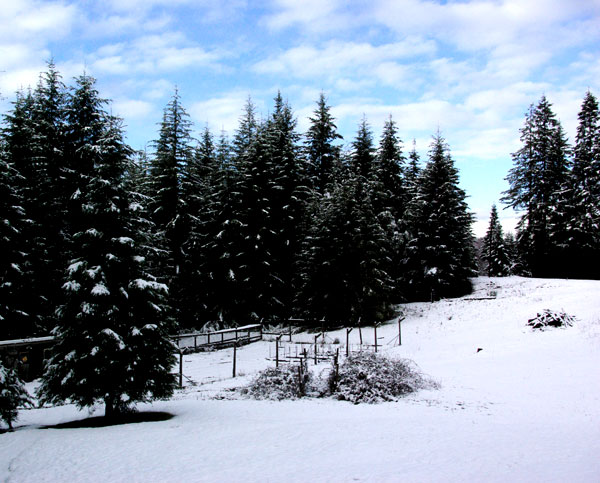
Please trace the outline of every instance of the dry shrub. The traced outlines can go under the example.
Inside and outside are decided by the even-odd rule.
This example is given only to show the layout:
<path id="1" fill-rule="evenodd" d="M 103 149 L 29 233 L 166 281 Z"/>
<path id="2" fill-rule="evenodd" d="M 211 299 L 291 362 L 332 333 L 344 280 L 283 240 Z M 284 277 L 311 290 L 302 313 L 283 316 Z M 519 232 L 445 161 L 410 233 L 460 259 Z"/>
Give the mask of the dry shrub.
<path id="1" fill-rule="evenodd" d="M 241 389 L 241 393 L 256 399 L 280 400 L 287 399 L 296 399 L 305 396 L 312 381 L 312 377 L 311 373 L 300 366 L 294 365 L 287 365 L 283 366 L 267 368 L 258 374 L 249 385 Z"/>
<path id="2" fill-rule="evenodd" d="M 345 400 L 355 403 L 374 403 L 397 400 L 398 397 L 414 392 L 420 389 L 437 388 L 438 384 L 422 374 L 414 362 L 406 359 L 392 359 L 375 353 L 361 352 L 348 358 L 340 365 L 337 377 L 333 374 L 330 380 L 331 394 L 341 400 Z"/>

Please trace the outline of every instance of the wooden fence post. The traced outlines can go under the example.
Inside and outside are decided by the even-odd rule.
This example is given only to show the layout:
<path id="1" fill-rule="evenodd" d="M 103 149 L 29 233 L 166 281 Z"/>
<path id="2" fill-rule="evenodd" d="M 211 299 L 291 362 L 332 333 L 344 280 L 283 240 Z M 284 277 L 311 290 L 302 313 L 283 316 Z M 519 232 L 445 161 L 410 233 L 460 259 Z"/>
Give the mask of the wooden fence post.
<path id="1" fill-rule="evenodd" d="M 276 367 L 279 367 L 279 342 L 282 336 L 283 335 L 278 335 L 280 336 L 277 336 L 275 341 L 276 343 L 276 349 L 275 353 L 276 361 Z"/>
<path id="2" fill-rule="evenodd" d="M 352 328 L 346 328 L 346 357 L 349 357 L 349 333 L 354 329 Z"/>
<path id="3" fill-rule="evenodd" d="M 399 317 L 398 320 L 398 335 L 399 345 L 402 345 L 401 326 L 401 322 L 406 319 L 404 318 L 406 317 Z"/>
<path id="4" fill-rule="evenodd" d="M 179 355 L 179 387 L 182 388 L 183 388 L 183 352 L 180 348 Z"/>
<path id="5" fill-rule="evenodd" d="M 357 324 L 358 325 L 359 333 L 360 344 L 362 347 L 363 342 L 361 325 L 361 317 L 359 317 Z"/>
<path id="6" fill-rule="evenodd" d="M 315 347 L 315 351 L 314 362 L 316 366 L 318 363 L 318 357 L 317 359 L 318 353 L 318 337 L 322 335 L 323 334 L 319 334 L 315 336 L 315 341 L 314 343 Z"/>
<path id="7" fill-rule="evenodd" d="M 233 378 L 237 377 L 236 376 L 236 367 L 237 349 L 237 341 L 238 340 L 234 341 L 233 352 Z"/>
<path id="8" fill-rule="evenodd" d="M 375 341 L 374 348 L 376 354 L 377 352 L 378 347 L 377 336 L 377 325 L 375 322 L 374 327 L 374 337 Z"/>

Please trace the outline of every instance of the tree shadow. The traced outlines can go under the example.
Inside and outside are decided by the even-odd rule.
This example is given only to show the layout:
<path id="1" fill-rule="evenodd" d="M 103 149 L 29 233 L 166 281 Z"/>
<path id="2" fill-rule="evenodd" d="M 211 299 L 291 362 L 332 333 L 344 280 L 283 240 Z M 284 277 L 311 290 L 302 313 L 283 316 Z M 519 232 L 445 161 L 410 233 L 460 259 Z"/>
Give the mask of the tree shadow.
<path id="1" fill-rule="evenodd" d="M 88 428 L 94 428 L 128 424 L 133 424 L 149 422 L 157 422 L 171 420 L 175 415 L 166 412 L 144 411 L 140 412 L 132 412 L 123 414 L 110 418 L 103 416 L 98 416 L 90 417 L 85 419 L 67 422 L 54 425 L 43 426 L 42 429 L 65 429 Z"/>

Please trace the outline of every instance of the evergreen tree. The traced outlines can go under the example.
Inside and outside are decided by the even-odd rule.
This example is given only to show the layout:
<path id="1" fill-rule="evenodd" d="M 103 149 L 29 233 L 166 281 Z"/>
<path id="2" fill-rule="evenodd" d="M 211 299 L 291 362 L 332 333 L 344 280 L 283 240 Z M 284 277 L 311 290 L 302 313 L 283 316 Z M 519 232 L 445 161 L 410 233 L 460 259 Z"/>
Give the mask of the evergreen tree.
<path id="1" fill-rule="evenodd" d="M 29 395 L 22 382 L 19 378 L 15 370 L 4 366 L 0 360 L 0 418 L 8 425 L 9 431 L 13 430 L 12 423 L 17 419 L 19 407 L 28 406 L 32 406 L 33 403 Z"/>
<path id="2" fill-rule="evenodd" d="M 504 237 L 504 243 L 505 251 L 508 261 L 509 265 L 509 269 L 508 273 L 515 275 L 526 275 L 526 268 L 520 258 L 516 239 L 513 233 L 509 231 Z"/>
<path id="3" fill-rule="evenodd" d="M 557 195 L 557 205 L 551 213 L 551 239 L 556 257 L 562 261 L 562 275 L 573 277 L 583 277 L 600 278 L 600 114 L 596 98 L 588 91 L 584 99 L 579 115 L 579 123 L 577 131 L 572 170 L 568 173 L 561 189 Z"/>
<path id="4" fill-rule="evenodd" d="M 511 187 L 504 194 L 503 200 L 511 207 L 524 211 L 518 226 L 518 243 L 533 276 L 550 276 L 557 271 L 553 265 L 551 236 L 563 237 L 557 231 L 564 227 L 555 227 L 552 234 L 550 218 L 558 203 L 558 196 L 567 174 L 569 166 L 568 158 L 569 148 L 562 128 L 551 109 L 551 104 L 543 96 L 538 105 L 527 113 L 524 126 L 521 130 L 521 140 L 523 147 L 513 155 L 513 167 L 506 178 Z"/>
<path id="5" fill-rule="evenodd" d="M 288 318 L 291 314 L 291 309 L 294 293 L 295 266 L 300 249 L 300 242 L 304 232 L 304 219 L 309 191 L 306 161 L 300 156 L 299 135 L 296 131 L 297 122 L 288 103 L 283 101 L 279 92 L 275 99 L 275 106 L 273 114 L 266 127 L 272 147 L 274 175 L 274 188 L 272 202 L 272 223 L 271 227 L 275 234 L 272 252 L 273 260 L 272 267 L 282 283 L 280 293 L 273 294 L 281 304 L 281 310 L 273 314 L 280 318 Z"/>
<path id="6" fill-rule="evenodd" d="M 396 126 L 390 114 L 389 119 L 385 122 L 378 152 L 377 159 L 377 176 L 382 187 L 385 198 L 384 205 L 390 211 L 395 222 L 399 223 L 404 215 L 404 204 L 406 200 L 406 192 L 404 178 L 404 169 L 405 159 L 402 152 L 401 141 L 398 137 Z"/>
<path id="7" fill-rule="evenodd" d="M 67 206 L 72 193 L 72 185 L 68 182 L 69 170 L 65 154 L 66 136 L 66 112 L 65 103 L 66 89 L 54 64 L 50 62 L 46 73 L 42 74 L 33 94 L 18 95 L 14 110 L 6 119 L 6 146 L 9 163 L 20 173 L 20 190 L 27 221 L 23 228 L 24 250 L 28 255 L 28 286 L 30 297 L 28 302 L 29 326 L 33 326 L 36 333 L 47 334 L 53 326 L 54 309 L 62 296 L 59 289 L 62 277 L 62 270 L 69 256 L 68 234 L 66 228 Z"/>
<path id="8" fill-rule="evenodd" d="M 499 219 L 495 203 L 491 208 L 490 220 L 486 234 L 483 240 L 483 259 L 486 263 L 486 271 L 488 277 L 500 277 L 510 274 L 510 263 L 504 242 L 504 238 L 501 225 Z"/>
<path id="9" fill-rule="evenodd" d="M 283 309 L 282 302 L 275 296 L 283 290 L 283 282 L 276 270 L 277 266 L 273 259 L 277 233 L 273 230 L 274 218 L 273 204 L 276 188 L 276 167 L 274 163 L 274 154 L 273 131 L 262 125 L 254 139 L 238 160 L 239 176 L 234 187 L 233 197 L 235 205 L 233 215 L 242 238 L 237 245 L 232 247 L 234 256 L 233 277 L 237 278 L 240 296 L 236 321 L 245 319 L 256 320 L 270 317 Z"/>
<path id="10" fill-rule="evenodd" d="M 361 176 L 351 174 L 332 185 L 331 196 L 322 199 L 319 204 L 313 207 L 313 221 L 303 244 L 303 254 L 299 267 L 301 281 L 298 304 L 303 314 L 317 320 L 324 319 L 323 325 L 335 326 L 339 324 L 356 323 L 359 319 L 366 324 L 385 319 L 391 315 L 391 302 L 393 294 L 393 282 L 388 274 L 390 249 L 386 231 L 381 226 L 371 199 L 368 187 Z"/>
<path id="11" fill-rule="evenodd" d="M 217 215 L 213 198 L 220 174 L 220 168 L 215 145 L 211 131 L 206 127 L 201 136 L 194 155 L 190 160 L 183 171 L 182 185 L 182 195 L 188 216 L 188 236 L 182 247 L 184 255 L 180 273 L 178 277 L 181 295 L 181 299 L 179 309 L 181 322 L 189 327 L 195 327 L 208 321 L 207 304 L 211 290 L 209 286 L 213 281 L 206 278 L 203 272 L 206 265 L 211 265 L 215 260 L 207 260 L 205 244 L 214 234 L 215 225 L 214 221 Z"/>
<path id="12" fill-rule="evenodd" d="M 365 116 L 364 115 L 359 126 L 356 137 L 352 143 L 352 151 L 350 160 L 350 164 L 355 173 L 368 180 L 374 173 L 373 173 L 375 162 L 375 151 L 372 132 L 368 124 Z"/>
<path id="13" fill-rule="evenodd" d="M 234 137 L 232 145 L 233 156 L 238 159 L 242 157 L 245 151 L 249 148 L 258 132 L 259 124 L 256 118 L 256 107 L 249 96 L 243 109 L 243 115 L 240 119 L 239 124 Z"/>
<path id="14" fill-rule="evenodd" d="M 174 362 L 173 345 L 168 338 L 163 301 L 167 287 L 148 278 L 143 271 L 144 260 L 136 243 L 136 214 L 125 176 L 131 151 L 124 143 L 120 120 L 108 116 L 102 108 L 103 101 L 98 99 L 93 80 L 84 75 L 77 80 L 77 88 L 70 99 L 70 107 L 78 105 L 88 111 L 87 123 L 73 127 L 72 137 L 79 140 L 79 188 L 74 196 L 70 214 L 75 230 L 73 237 L 73 257 L 67 269 L 64 286 L 65 302 L 57 311 L 58 325 L 53 331 L 56 341 L 38 392 L 41 402 L 58 403 L 70 400 L 80 407 L 90 406 L 101 400 L 105 403 L 107 417 L 113 417 L 126 410 L 132 403 L 170 396 L 174 387 L 174 376 L 169 372 Z"/>
<path id="15" fill-rule="evenodd" d="M 30 336 L 35 332 L 34 322 L 27 312 L 28 303 L 31 296 L 27 288 L 29 279 L 27 260 L 27 255 L 24 250 L 26 243 L 24 236 L 24 229 L 27 225 L 21 197 L 17 187 L 21 177 L 7 160 L 7 155 L 4 146 L 0 146 L 0 252 L 2 256 L 0 263 L 0 340 L 22 338 Z"/>
<path id="16" fill-rule="evenodd" d="M 429 153 L 429 161 L 423 171 L 419 181 L 417 194 L 410 204 L 410 239 L 407 246 L 405 260 L 406 268 L 405 291 L 411 298 L 425 300 L 462 295 L 471 291 L 470 277 L 474 275 L 473 235 L 471 230 L 472 218 L 465 200 L 466 196 L 458 183 L 458 172 L 451 157 L 445 141 L 439 133 L 433 138 Z"/>
<path id="17" fill-rule="evenodd" d="M 416 141 L 413 139 L 413 147 L 409 154 L 408 161 L 405 171 L 406 205 L 416 196 L 418 189 L 418 182 L 421 172 L 420 159 L 416 149 Z"/>
<path id="18" fill-rule="evenodd" d="M 333 174 L 340 162 L 340 147 L 334 144 L 337 139 L 342 139 L 342 137 L 337 131 L 337 127 L 335 121 L 330 112 L 330 108 L 323 93 L 321 93 L 317 102 L 317 107 L 314 113 L 314 117 L 309 118 L 311 124 L 306 134 L 306 149 L 308 161 L 308 175 L 312 182 L 312 184 L 319 193 L 324 193 L 331 182 L 333 178 Z"/>
<path id="19" fill-rule="evenodd" d="M 180 304 L 181 281 L 179 276 L 185 257 L 183 246 L 189 236 L 191 214 L 182 190 L 186 171 L 192 159 L 193 153 L 191 131 L 192 125 L 188 115 L 182 105 L 177 89 L 164 110 L 158 140 L 154 141 L 155 153 L 151 160 L 150 177 L 150 187 L 153 194 L 150 204 L 150 211 L 153 223 L 164 238 L 167 257 L 161 262 L 161 280 L 170 287 L 170 299 L 172 308 L 176 311 Z M 186 183 L 194 183 L 193 179 L 188 176 Z M 194 188 L 188 187 L 186 191 L 191 192 Z"/>

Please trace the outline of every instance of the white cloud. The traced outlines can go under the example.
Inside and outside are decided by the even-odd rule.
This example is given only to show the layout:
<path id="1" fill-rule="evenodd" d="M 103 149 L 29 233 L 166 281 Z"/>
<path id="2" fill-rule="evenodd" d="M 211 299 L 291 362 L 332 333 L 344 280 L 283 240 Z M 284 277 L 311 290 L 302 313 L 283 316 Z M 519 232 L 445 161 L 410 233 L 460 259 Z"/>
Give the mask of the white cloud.
<path id="1" fill-rule="evenodd" d="M 243 109 L 248 98 L 248 92 L 238 91 L 233 91 L 225 94 L 192 104 L 189 110 L 190 115 L 197 127 L 202 127 L 207 124 L 213 133 L 218 135 L 223 129 L 231 136 L 238 127 L 239 120 L 243 114 Z M 257 105 L 257 116 L 260 117 L 260 111 L 263 106 L 259 101 L 253 98 L 253 102 Z"/>
<path id="2" fill-rule="evenodd" d="M 321 48 L 310 45 L 301 45 L 290 49 L 280 54 L 256 63 L 253 67 L 254 71 L 261 74 L 291 75 L 302 79 L 315 78 L 328 78 L 333 81 L 345 73 L 352 74 L 352 77 L 362 77 L 375 75 L 385 79 L 391 75 L 397 77 L 402 68 L 397 61 L 413 58 L 420 55 L 427 55 L 435 52 L 436 47 L 434 42 L 413 38 L 402 41 L 375 46 L 367 42 L 353 42 L 331 41 Z M 390 69 L 389 73 L 382 69 L 383 64 Z M 397 70 L 393 71 L 389 68 L 393 66 Z"/>
<path id="3" fill-rule="evenodd" d="M 500 45 L 512 44 L 524 47 L 546 44 L 548 40 L 555 40 L 549 47 L 556 48 L 563 40 L 561 36 L 562 30 L 568 31 L 568 24 L 583 18 L 600 15 L 600 3 L 583 0 L 574 0 L 567 2 L 559 0 L 475 0 L 460 2 L 439 3 L 428 0 L 377 0 L 373 15 L 377 21 L 402 34 L 420 34 L 427 32 L 435 38 L 439 38 L 465 51 L 492 49 Z"/>
<path id="4" fill-rule="evenodd" d="M 94 70 L 103 73 L 130 76 L 137 73 L 152 74 L 159 72 L 172 71 L 189 68 L 219 68 L 220 55 L 214 52 L 210 52 L 199 46 L 186 40 L 184 36 L 177 33 L 168 32 L 161 35 L 150 35 L 139 37 L 127 42 L 102 46 L 94 55 L 94 59 L 91 64 Z"/>
<path id="5" fill-rule="evenodd" d="M 342 27 L 347 28 L 356 23 L 356 19 L 346 13 L 340 8 L 346 3 L 341 0 L 275 0 L 271 3 L 275 11 L 266 15 L 264 21 L 269 29 L 278 30 L 294 26 L 298 26 L 309 31 L 320 32 L 341 29 Z"/>
<path id="6" fill-rule="evenodd" d="M 63 2 L 47 2 L 31 0 L 12 0 L 3 3 L 0 13 L 0 43 L 28 41 L 40 44 L 42 39 L 57 39 L 67 37 L 74 26 L 79 14 L 77 7 Z"/>
<path id="7" fill-rule="evenodd" d="M 117 99 L 112 104 L 112 109 L 115 114 L 128 120 L 140 120 L 150 118 L 155 112 L 155 105 L 147 101 L 132 99 Z"/>

